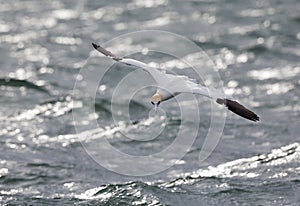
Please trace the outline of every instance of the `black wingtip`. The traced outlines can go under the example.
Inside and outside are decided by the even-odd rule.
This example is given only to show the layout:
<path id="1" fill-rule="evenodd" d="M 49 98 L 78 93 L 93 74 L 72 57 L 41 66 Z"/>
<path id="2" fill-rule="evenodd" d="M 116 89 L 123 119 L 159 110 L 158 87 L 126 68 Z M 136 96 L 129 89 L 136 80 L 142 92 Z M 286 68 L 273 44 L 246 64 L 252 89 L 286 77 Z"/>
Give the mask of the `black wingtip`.
<path id="1" fill-rule="evenodd" d="M 99 47 L 100 46 L 94 43 L 92 43 L 92 46 L 97 50 Z"/>
<path id="2" fill-rule="evenodd" d="M 229 110 L 238 115 L 252 121 L 256 122 L 260 120 L 259 116 L 257 115 L 253 112 L 246 108 L 242 105 L 235 101 L 227 99 L 223 99 L 219 98 L 215 101 L 219 104 L 224 104 Z"/>
<path id="3" fill-rule="evenodd" d="M 104 55 L 109 57 L 116 61 L 122 60 L 122 58 L 120 57 L 118 57 L 109 51 L 105 49 L 99 45 L 98 45 L 94 43 L 92 43 L 92 45 L 96 50 Z"/>

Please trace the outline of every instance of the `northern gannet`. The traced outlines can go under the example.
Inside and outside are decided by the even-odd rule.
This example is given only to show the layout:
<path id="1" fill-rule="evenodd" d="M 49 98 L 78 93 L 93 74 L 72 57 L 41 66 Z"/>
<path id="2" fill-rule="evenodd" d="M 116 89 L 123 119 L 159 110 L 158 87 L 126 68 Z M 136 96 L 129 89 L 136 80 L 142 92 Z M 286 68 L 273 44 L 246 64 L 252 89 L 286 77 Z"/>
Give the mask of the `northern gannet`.
<path id="1" fill-rule="evenodd" d="M 92 43 L 93 47 L 98 51 L 106 56 L 111 58 L 116 61 L 126 65 L 132 66 L 143 69 L 150 74 L 157 84 L 157 90 L 155 94 L 151 98 L 151 104 L 153 104 L 156 110 L 160 103 L 169 99 L 181 93 L 191 93 L 199 95 L 205 96 L 216 101 L 218 104 L 225 105 L 229 110 L 238 115 L 254 122 L 259 121 L 259 117 L 253 112 L 246 108 L 242 105 L 232 98 L 217 96 L 206 87 L 200 85 L 194 82 L 186 76 L 169 74 L 164 73 L 144 63 L 134 59 L 118 57 L 109 51 L 100 46 L 96 44 Z"/>

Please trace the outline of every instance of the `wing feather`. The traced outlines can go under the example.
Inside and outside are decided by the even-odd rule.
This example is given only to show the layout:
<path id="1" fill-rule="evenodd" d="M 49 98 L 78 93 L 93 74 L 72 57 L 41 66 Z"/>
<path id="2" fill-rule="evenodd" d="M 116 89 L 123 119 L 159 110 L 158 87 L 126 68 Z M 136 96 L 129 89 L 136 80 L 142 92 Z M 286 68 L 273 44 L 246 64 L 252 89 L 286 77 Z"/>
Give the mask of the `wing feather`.
<path id="1" fill-rule="evenodd" d="M 149 73 L 158 84 L 162 84 L 168 80 L 168 78 L 166 74 L 160 71 L 155 68 L 151 67 L 148 65 L 144 63 L 134 59 L 126 58 L 122 58 L 115 55 L 109 51 L 105 49 L 99 45 L 92 43 L 93 47 L 98 51 L 106 56 L 110 57 L 111 58 L 116 61 L 117 61 L 126 65 L 133 66 L 140 68 Z"/>
<path id="2" fill-rule="evenodd" d="M 92 43 L 93 47 L 98 51 L 106 56 L 111 57 L 113 59 L 117 61 L 122 60 L 122 58 L 118 57 L 117 56 L 113 54 L 109 51 L 105 49 L 99 45 Z"/>
<path id="3" fill-rule="evenodd" d="M 259 116 L 239 103 L 232 98 L 233 97 L 219 98 L 223 95 L 220 95 L 218 92 L 210 90 L 206 87 L 205 87 L 198 85 L 192 90 L 194 94 L 200 94 L 200 95 L 208 97 L 212 99 L 216 99 L 216 102 L 219 104 L 224 105 L 232 112 L 242 117 L 255 122 L 258 121 L 259 121 Z"/>
<path id="4" fill-rule="evenodd" d="M 236 114 L 249 120 L 254 121 L 254 122 L 259 121 L 259 116 L 242 105 L 237 102 L 233 100 L 225 99 L 218 98 L 216 101 L 218 104 L 223 104 L 231 111 Z"/>

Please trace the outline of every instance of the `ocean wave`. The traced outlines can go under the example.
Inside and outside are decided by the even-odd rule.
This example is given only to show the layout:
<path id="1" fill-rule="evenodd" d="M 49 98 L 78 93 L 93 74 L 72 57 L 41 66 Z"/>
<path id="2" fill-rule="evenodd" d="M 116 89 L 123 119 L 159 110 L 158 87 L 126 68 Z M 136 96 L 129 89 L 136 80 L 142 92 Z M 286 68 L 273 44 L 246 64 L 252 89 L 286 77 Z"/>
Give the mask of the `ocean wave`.
<path id="1" fill-rule="evenodd" d="M 123 203 L 137 205 L 167 205 L 182 201 L 183 202 L 192 195 L 199 195 L 197 200 L 206 199 L 202 196 L 217 197 L 222 196 L 227 194 L 232 196 L 237 195 L 246 195 L 255 191 L 255 188 L 261 189 L 261 188 L 271 184 L 281 185 L 288 181 L 292 181 L 296 183 L 298 181 L 297 177 L 300 172 L 300 168 L 296 171 L 289 165 L 299 164 L 300 160 L 300 144 L 296 142 L 273 150 L 271 152 L 247 158 L 243 158 L 235 160 L 215 166 L 210 166 L 206 169 L 200 169 L 191 173 L 181 174 L 181 177 L 168 182 L 132 182 L 117 184 L 110 184 L 88 190 L 75 196 L 75 198 L 87 200 L 95 200 L 98 204 Z M 181 195 L 183 199 L 179 200 L 174 196 Z M 245 179 L 242 181 L 237 181 L 240 179 Z"/>

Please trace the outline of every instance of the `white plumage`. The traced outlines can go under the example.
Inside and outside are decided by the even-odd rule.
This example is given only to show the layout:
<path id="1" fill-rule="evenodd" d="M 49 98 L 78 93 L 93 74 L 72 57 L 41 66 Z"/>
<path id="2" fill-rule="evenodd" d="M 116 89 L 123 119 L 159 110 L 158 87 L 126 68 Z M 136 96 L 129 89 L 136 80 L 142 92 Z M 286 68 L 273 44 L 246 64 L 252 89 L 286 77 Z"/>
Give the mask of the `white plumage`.
<path id="1" fill-rule="evenodd" d="M 253 112 L 249 110 L 240 104 L 231 97 L 227 97 L 221 95 L 214 91 L 208 89 L 208 88 L 198 84 L 194 82 L 186 76 L 169 74 L 160 71 L 144 63 L 134 59 L 117 57 L 112 52 L 108 51 L 100 46 L 93 43 L 93 47 L 98 51 L 114 60 L 119 62 L 123 64 L 135 67 L 140 68 L 149 73 L 156 82 L 157 84 L 157 90 L 155 94 L 151 97 L 151 103 L 157 108 L 160 103 L 169 99 L 181 93 L 191 93 L 204 96 L 216 101 L 219 104 L 224 104 L 231 111 L 243 117 L 252 121 L 259 121 L 259 117 Z"/>

